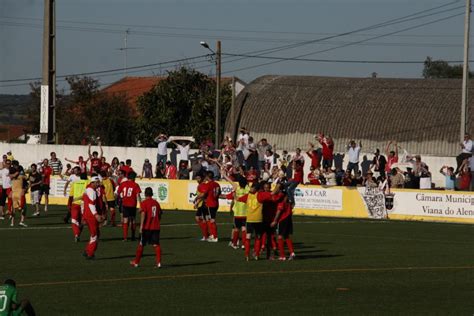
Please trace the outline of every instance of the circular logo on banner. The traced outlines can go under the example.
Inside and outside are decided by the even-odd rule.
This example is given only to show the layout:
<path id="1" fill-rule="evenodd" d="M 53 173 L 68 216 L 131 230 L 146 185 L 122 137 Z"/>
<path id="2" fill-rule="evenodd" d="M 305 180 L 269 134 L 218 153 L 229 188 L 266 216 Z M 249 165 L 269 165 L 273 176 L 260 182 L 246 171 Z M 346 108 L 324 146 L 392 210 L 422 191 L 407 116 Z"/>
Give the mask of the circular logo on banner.
<path id="1" fill-rule="evenodd" d="M 168 190 L 165 185 L 160 185 L 158 189 L 158 195 L 159 199 L 163 201 L 164 200 L 166 200 L 167 196 Z"/>

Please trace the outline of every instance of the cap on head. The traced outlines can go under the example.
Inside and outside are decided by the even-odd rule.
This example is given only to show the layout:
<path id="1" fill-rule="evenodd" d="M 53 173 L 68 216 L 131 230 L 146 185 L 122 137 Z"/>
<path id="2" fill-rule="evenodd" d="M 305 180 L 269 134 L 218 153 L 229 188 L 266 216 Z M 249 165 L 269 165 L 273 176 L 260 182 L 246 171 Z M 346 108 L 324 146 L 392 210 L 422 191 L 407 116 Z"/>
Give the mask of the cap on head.
<path id="1" fill-rule="evenodd" d="M 90 180 L 92 182 L 100 182 L 100 180 L 99 176 L 95 175 L 97 176 L 92 176 Z"/>

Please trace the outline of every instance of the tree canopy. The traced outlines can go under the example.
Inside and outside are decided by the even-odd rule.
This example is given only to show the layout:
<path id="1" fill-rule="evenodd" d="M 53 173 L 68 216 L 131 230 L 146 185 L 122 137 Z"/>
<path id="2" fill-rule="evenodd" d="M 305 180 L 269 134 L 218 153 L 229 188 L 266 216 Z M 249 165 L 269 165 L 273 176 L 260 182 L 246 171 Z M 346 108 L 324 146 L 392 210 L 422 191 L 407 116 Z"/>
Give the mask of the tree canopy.
<path id="1" fill-rule="evenodd" d="M 168 72 L 166 79 L 161 81 L 150 91 L 138 98 L 138 110 L 140 114 L 137 123 L 139 142 L 145 146 L 153 146 L 156 135 L 160 133 L 165 133 L 169 135 L 192 135 L 199 142 L 206 139 L 212 139 L 215 132 L 215 108 L 216 84 L 213 79 L 193 69 L 182 67 L 176 70 Z M 222 130 L 231 102 L 231 88 L 226 85 L 221 85 L 221 122 Z"/>
<path id="2" fill-rule="evenodd" d="M 451 65 L 447 62 L 443 60 L 434 60 L 428 56 L 424 63 L 424 67 L 422 75 L 425 79 L 442 78 L 462 78 L 463 74 L 463 65 Z M 472 73 L 470 72 L 468 77 L 472 77 Z"/>
<path id="3" fill-rule="evenodd" d="M 129 146 L 134 145 L 136 141 L 135 134 L 135 125 L 130 108 L 124 96 L 109 95 L 99 90 L 99 82 L 95 79 L 88 77 L 68 77 L 66 79 L 70 87 L 70 94 L 65 97 L 62 91 L 57 91 L 56 108 L 56 131 L 58 135 L 58 142 L 64 144 L 80 144 L 85 142 L 94 137 L 100 137 L 104 144 L 115 146 Z M 32 105 L 28 114 L 30 125 L 35 133 L 39 133 L 40 84 L 31 84 Z"/>

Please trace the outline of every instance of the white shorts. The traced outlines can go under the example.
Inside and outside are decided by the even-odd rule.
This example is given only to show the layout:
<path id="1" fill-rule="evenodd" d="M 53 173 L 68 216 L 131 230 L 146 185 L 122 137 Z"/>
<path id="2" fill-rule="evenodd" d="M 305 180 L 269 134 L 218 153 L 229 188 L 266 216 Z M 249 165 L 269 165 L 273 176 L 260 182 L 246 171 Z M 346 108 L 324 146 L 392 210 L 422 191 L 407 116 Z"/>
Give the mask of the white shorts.
<path id="1" fill-rule="evenodd" d="M 31 198 L 31 203 L 32 205 L 37 204 L 41 203 L 40 202 L 40 192 L 41 191 L 38 190 L 30 192 Z"/>

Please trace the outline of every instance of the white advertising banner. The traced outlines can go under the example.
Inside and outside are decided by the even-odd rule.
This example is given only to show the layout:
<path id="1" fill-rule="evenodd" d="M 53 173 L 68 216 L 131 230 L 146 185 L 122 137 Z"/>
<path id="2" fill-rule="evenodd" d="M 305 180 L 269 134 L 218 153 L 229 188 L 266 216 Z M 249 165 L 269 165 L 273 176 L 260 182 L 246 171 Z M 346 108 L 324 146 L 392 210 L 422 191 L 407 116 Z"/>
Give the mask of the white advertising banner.
<path id="1" fill-rule="evenodd" d="M 53 177 L 51 177 L 50 186 L 50 196 L 55 197 L 64 197 L 69 195 L 69 191 L 70 187 L 68 187 L 68 189 L 66 193 L 66 195 L 64 195 L 64 188 L 67 181 L 59 178 Z"/>
<path id="2" fill-rule="evenodd" d="M 188 185 L 188 190 L 187 199 L 189 204 L 193 204 L 195 199 L 197 195 L 197 186 L 198 186 L 197 182 L 189 182 Z M 228 183 L 219 183 L 219 184 L 221 188 L 221 194 L 225 195 L 230 193 L 234 190 L 233 189 L 232 185 Z M 224 199 L 220 199 L 219 201 L 220 205 L 225 205 L 230 206 L 231 202 L 231 200 Z"/>
<path id="3" fill-rule="evenodd" d="M 141 198 L 143 199 L 145 198 L 144 194 L 145 190 L 147 187 L 151 187 L 153 191 L 153 198 L 157 200 L 160 203 L 168 203 L 169 201 L 169 186 L 168 182 L 151 181 L 141 180 L 136 182 L 138 183 L 140 187 L 142 192 L 141 194 Z"/>
<path id="4" fill-rule="evenodd" d="M 48 85 L 41 85 L 41 93 L 40 114 L 40 133 L 48 133 L 49 108 L 49 100 Z"/>
<path id="5" fill-rule="evenodd" d="M 341 189 L 334 189 L 301 187 L 297 187 L 295 193 L 295 208 L 309 209 L 318 210 L 334 210 L 339 211 L 343 209 L 343 193 Z"/>
<path id="6" fill-rule="evenodd" d="M 417 192 L 411 192 L 395 191 L 394 194 L 394 204 L 392 210 L 389 211 L 389 214 L 394 214 L 418 216 L 428 216 L 452 218 L 457 218 L 474 219 L 474 196 L 470 194 L 450 193 L 446 191 L 440 191 L 440 193 L 426 192 L 421 191 Z"/>

